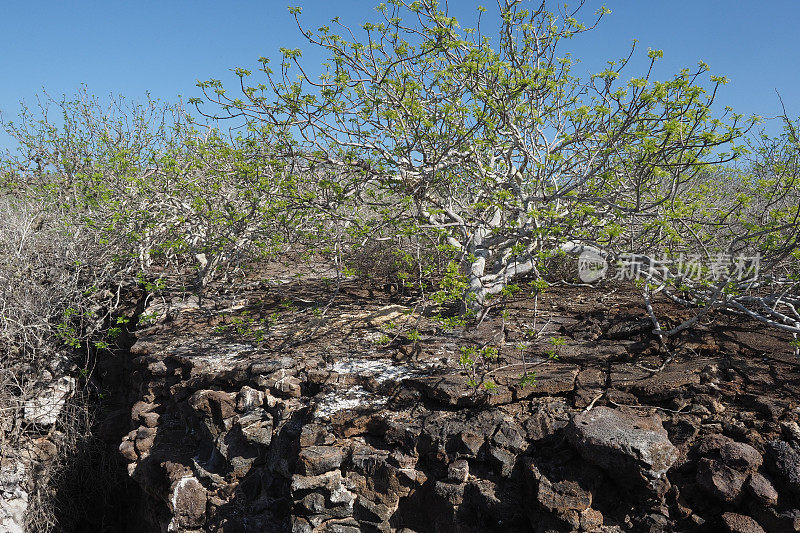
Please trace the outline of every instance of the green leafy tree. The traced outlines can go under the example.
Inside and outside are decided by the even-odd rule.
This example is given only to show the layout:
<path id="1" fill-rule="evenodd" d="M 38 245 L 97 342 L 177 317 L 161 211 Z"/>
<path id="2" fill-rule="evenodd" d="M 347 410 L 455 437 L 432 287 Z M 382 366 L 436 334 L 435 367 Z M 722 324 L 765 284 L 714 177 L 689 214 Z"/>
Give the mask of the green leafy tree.
<path id="1" fill-rule="evenodd" d="M 592 28 L 608 11 L 601 8 L 590 27 L 579 22 L 577 12 L 549 13 L 543 5 L 528 10 L 522 0 L 501 0 L 499 27 L 495 40 L 486 36 L 479 19 L 473 28 L 464 28 L 434 0 L 409 2 L 394 0 L 379 5 L 380 21 L 363 24 L 360 35 L 335 21 L 313 32 L 299 24 L 300 8 L 291 8 L 308 43 L 326 53 L 325 74 L 313 80 L 302 67 L 300 50 L 283 50 L 283 59 L 277 72 L 262 58 L 266 82 L 249 86 L 250 72 L 238 68 L 244 96 L 231 99 L 217 79 L 199 84 L 208 98 L 222 106 L 224 116 L 244 116 L 255 130 L 281 131 L 297 138 L 291 150 L 344 175 L 350 199 L 368 199 L 374 214 L 400 204 L 419 230 L 430 232 L 454 251 L 468 285 L 462 297 L 465 307 L 478 312 L 515 277 L 537 273 L 543 259 L 559 250 L 578 252 L 586 248 L 610 248 L 624 236 L 623 226 L 635 216 L 640 220 L 658 218 L 707 164 L 729 161 L 742 151 L 731 143 L 741 135 L 742 117 L 729 114 L 727 123 L 713 116 L 710 107 L 724 78 L 709 75 L 705 63 L 665 81 L 652 80 L 650 71 L 662 52 L 649 51 L 650 68 L 637 77 L 622 79 L 631 56 L 609 63 L 606 69 L 584 80 L 573 74 L 574 60 L 564 46 Z"/>
<path id="2" fill-rule="evenodd" d="M 18 141 L 18 151 L 6 154 L 0 185 L 0 193 L 18 196 L 40 203 L 45 210 L 62 213 L 70 231 L 92 236 L 99 251 L 114 251 L 114 270 L 132 275 L 138 272 L 151 276 L 160 273 L 176 274 L 192 269 L 196 276 L 189 284 L 202 291 L 210 281 L 253 258 L 275 255 L 283 247 L 325 222 L 316 209 L 311 213 L 304 196 L 315 185 L 315 173 L 298 175 L 291 161 L 275 157 L 275 147 L 246 136 L 223 136 L 218 129 L 193 123 L 180 106 L 169 105 L 150 99 L 142 104 L 129 102 L 120 97 L 111 97 L 106 103 L 82 90 L 74 98 L 39 98 L 35 108 L 23 107 L 18 120 L 3 122 L 8 133 Z"/>

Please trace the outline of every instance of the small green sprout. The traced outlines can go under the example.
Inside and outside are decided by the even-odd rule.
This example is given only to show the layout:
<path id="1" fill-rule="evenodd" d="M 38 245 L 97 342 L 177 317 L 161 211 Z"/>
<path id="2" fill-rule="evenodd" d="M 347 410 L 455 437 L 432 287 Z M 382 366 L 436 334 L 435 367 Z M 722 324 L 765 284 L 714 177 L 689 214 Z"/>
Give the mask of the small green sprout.
<path id="1" fill-rule="evenodd" d="M 523 389 L 529 386 L 534 387 L 536 386 L 536 371 L 529 371 L 531 372 L 526 372 L 520 377 L 519 386 Z"/>

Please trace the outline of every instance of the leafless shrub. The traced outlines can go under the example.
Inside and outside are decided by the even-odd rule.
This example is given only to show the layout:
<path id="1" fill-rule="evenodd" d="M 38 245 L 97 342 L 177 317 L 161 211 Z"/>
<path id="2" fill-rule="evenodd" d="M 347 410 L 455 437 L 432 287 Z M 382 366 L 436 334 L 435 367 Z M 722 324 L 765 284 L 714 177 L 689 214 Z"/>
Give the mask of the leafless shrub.
<path id="1" fill-rule="evenodd" d="M 27 471 L 29 497 L 28 528 L 32 531 L 48 531 L 55 527 L 53 491 L 58 479 L 52 475 L 88 433 L 88 407 L 83 398 L 67 398 L 76 391 L 71 386 L 56 398 L 47 387 L 67 375 L 76 375 L 78 366 L 88 375 L 90 362 L 87 342 L 99 331 L 117 302 L 115 294 L 107 289 L 116 281 L 109 250 L 98 244 L 90 233 L 70 226 L 47 206 L 5 194 L 0 197 L 0 410 L 5 423 L 0 430 L 0 462 L 23 462 Z"/>

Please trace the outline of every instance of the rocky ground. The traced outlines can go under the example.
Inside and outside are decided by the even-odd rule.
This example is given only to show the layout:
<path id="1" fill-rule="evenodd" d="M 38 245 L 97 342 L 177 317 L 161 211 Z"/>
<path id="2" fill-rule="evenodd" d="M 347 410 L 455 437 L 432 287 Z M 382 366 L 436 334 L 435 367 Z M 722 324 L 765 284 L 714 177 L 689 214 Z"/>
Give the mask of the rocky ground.
<path id="1" fill-rule="evenodd" d="M 637 294 L 629 288 L 551 287 L 536 300 L 520 296 L 508 304 L 508 316 L 491 315 L 477 328 L 445 330 L 411 302 L 347 283 L 332 301 L 332 290 L 321 282 L 280 279 L 258 283 L 222 302 L 168 297 L 149 300 L 143 315 L 150 325 L 140 328 L 125 364 L 109 363 L 97 375 L 125 401 L 101 425 L 108 439 L 123 437 L 118 448 L 140 493 L 129 531 L 459 532 L 498 531 L 800 531 L 800 364 L 790 352 L 788 337 L 734 316 L 717 315 L 714 323 L 700 324 L 669 346 L 674 358 L 659 371 L 665 358 Z M 471 374 L 458 365 L 462 347 L 498 346 L 499 354 Z M 654 304 L 664 328 L 692 314 L 661 299 Z M 495 384 L 490 390 L 468 386 L 470 378 Z M 522 371 L 535 372 L 535 384 L 521 382 Z"/>

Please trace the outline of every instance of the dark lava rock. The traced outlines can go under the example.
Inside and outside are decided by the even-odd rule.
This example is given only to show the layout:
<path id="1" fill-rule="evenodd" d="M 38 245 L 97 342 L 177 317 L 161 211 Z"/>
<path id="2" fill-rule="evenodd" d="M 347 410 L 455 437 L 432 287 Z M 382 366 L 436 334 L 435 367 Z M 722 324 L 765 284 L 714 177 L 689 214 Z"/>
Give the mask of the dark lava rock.
<path id="1" fill-rule="evenodd" d="M 725 530 L 731 533 L 765 533 L 762 527 L 753 519 L 747 516 L 730 512 L 726 512 L 721 517 L 722 522 Z"/>
<path id="2" fill-rule="evenodd" d="M 465 483 L 469 476 L 469 465 L 467 461 L 463 459 L 460 459 L 455 461 L 448 466 L 448 480 L 454 483 Z"/>
<path id="3" fill-rule="evenodd" d="M 533 411 L 525 420 L 523 424 L 527 434 L 527 439 L 531 441 L 537 441 L 551 437 L 568 425 L 569 416 L 567 406 L 564 402 L 558 401 L 550 403 L 536 406 Z"/>
<path id="4" fill-rule="evenodd" d="M 179 530 L 193 529 L 202 525 L 204 521 L 207 499 L 207 495 L 206 491 L 197 479 L 193 477 L 186 477 L 175 482 L 172 491 L 172 505 L 174 517 L 171 527 L 178 526 Z"/>
<path id="5" fill-rule="evenodd" d="M 627 481 L 631 481 L 654 488 L 654 482 L 660 479 L 678 458 L 678 451 L 669 440 L 658 416 L 644 417 L 630 414 L 604 407 L 599 407 L 587 412 L 579 413 L 573 417 L 566 431 L 570 442 L 586 460 L 607 471 L 611 476 Z"/>
<path id="6" fill-rule="evenodd" d="M 607 331 L 605 336 L 610 339 L 626 339 L 642 333 L 652 332 L 654 328 L 653 322 L 648 318 L 629 320 L 612 325 Z"/>
<path id="7" fill-rule="evenodd" d="M 306 475 L 318 475 L 339 468 L 344 458 L 344 452 L 341 447 L 327 446 L 313 446 L 301 450 L 299 454 L 297 464 L 299 473 Z"/>
<path id="8" fill-rule="evenodd" d="M 779 512 L 771 508 L 763 509 L 758 516 L 760 523 L 764 524 L 765 528 L 771 533 L 795 533 L 800 531 L 800 509 L 795 509 Z"/>
<path id="9" fill-rule="evenodd" d="M 763 505 L 768 506 L 773 506 L 777 505 L 779 496 L 778 493 L 770 481 L 762 475 L 758 473 L 753 473 L 747 481 L 746 487 L 751 495 L 759 502 Z"/>
<path id="10" fill-rule="evenodd" d="M 557 516 L 575 530 L 580 528 L 582 515 L 589 511 L 592 501 L 591 493 L 583 489 L 575 481 L 563 481 L 551 482 L 543 476 L 539 483 L 537 498 L 541 506 Z M 602 525 L 603 517 L 599 512 L 594 511 L 584 518 L 585 522 L 594 524 L 598 522 Z"/>
<path id="11" fill-rule="evenodd" d="M 768 465 L 771 471 L 782 480 L 795 495 L 800 499 L 800 453 L 794 449 L 787 443 L 783 441 L 772 441 L 766 444 L 769 458 Z"/>
<path id="12" fill-rule="evenodd" d="M 732 441 L 724 444 L 720 449 L 720 457 L 725 464 L 744 472 L 755 472 L 761 465 L 763 460 L 760 454 L 750 445 L 743 443 Z"/>
<path id="13" fill-rule="evenodd" d="M 583 489 L 574 481 L 558 481 L 551 483 L 547 478 L 543 477 L 540 480 L 537 496 L 539 503 L 545 508 L 549 510 L 560 514 L 570 511 L 582 511 L 590 507 L 592 503 L 592 497 L 591 493 Z"/>
<path id="14" fill-rule="evenodd" d="M 747 474 L 741 472 L 719 461 L 707 458 L 703 458 L 698 462 L 697 477 L 697 481 L 699 485 L 709 493 L 721 501 L 730 503 L 738 500 L 742 493 L 744 483 L 747 478 Z"/>

